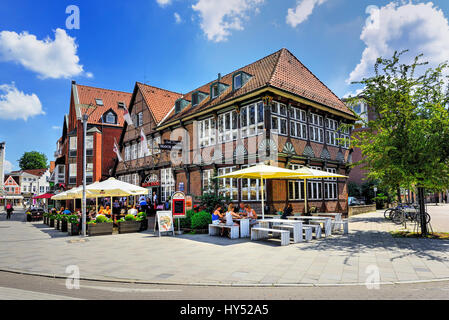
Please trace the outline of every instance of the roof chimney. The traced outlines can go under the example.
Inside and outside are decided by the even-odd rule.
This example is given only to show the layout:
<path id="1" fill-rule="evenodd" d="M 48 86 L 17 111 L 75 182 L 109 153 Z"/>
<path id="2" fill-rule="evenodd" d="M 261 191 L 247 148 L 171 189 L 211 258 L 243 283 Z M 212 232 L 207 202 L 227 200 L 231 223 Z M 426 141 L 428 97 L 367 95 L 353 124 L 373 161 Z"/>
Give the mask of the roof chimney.
<path id="1" fill-rule="evenodd" d="M 76 84 L 76 81 L 74 80 L 72 80 L 72 85 Z"/>
<path id="2" fill-rule="evenodd" d="M 221 73 L 218 73 L 218 82 L 222 81 L 221 80 Z"/>

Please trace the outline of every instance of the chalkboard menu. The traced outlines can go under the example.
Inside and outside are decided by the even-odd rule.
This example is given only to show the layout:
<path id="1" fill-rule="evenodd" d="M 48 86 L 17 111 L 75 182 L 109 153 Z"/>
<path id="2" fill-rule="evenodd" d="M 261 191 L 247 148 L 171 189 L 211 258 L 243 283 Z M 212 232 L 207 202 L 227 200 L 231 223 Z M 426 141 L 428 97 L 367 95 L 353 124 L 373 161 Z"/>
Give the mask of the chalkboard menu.
<path id="1" fill-rule="evenodd" d="M 184 205 L 183 201 L 174 201 L 174 207 L 173 211 L 174 215 L 183 215 L 184 213 Z"/>

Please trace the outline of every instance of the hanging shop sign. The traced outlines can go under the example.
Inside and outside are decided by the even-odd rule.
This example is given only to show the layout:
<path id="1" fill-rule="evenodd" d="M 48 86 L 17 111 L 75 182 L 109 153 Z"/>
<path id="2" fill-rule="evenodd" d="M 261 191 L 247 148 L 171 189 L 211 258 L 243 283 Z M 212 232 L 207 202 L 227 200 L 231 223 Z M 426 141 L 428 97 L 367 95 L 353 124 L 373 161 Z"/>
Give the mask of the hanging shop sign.
<path id="1" fill-rule="evenodd" d="M 143 180 L 142 187 L 149 187 L 160 186 L 160 181 L 159 183 L 158 175 L 156 174 L 152 174 L 148 176 Z"/>
<path id="2" fill-rule="evenodd" d="M 193 197 L 189 195 L 188 194 L 185 198 L 185 209 L 186 211 L 194 209 L 193 208 Z"/>

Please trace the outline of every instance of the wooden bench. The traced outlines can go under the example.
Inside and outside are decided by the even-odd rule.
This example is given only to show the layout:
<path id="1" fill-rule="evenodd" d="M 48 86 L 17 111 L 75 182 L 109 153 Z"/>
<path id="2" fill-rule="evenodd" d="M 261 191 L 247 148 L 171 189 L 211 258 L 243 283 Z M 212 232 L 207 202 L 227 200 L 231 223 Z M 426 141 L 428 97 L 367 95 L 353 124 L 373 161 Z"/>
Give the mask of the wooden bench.
<path id="1" fill-rule="evenodd" d="M 237 225 L 228 226 L 224 224 L 219 224 L 217 225 L 213 224 L 209 224 L 209 236 L 219 236 L 222 229 L 223 228 L 229 229 L 230 230 L 228 235 L 230 239 L 238 239 L 239 237 L 239 228 L 241 228 Z"/>
<path id="2" fill-rule="evenodd" d="M 284 246 L 289 245 L 290 241 L 290 231 L 287 230 L 273 229 L 258 227 L 253 227 L 251 230 L 251 240 L 259 240 L 268 239 L 270 231 L 273 235 L 275 234 L 279 234 L 280 236 L 281 242 L 281 246 Z"/>
<path id="3" fill-rule="evenodd" d="M 339 221 L 332 221 L 332 228 L 334 232 L 336 230 L 341 231 L 342 226 L 343 228 L 343 234 L 348 234 L 349 231 L 348 220 L 346 219 Z"/>
<path id="4" fill-rule="evenodd" d="M 320 239 L 321 237 L 321 225 L 319 224 L 306 224 L 308 225 L 303 225 L 303 227 L 308 227 L 312 230 L 310 231 L 315 233 L 315 237 L 316 239 Z"/>

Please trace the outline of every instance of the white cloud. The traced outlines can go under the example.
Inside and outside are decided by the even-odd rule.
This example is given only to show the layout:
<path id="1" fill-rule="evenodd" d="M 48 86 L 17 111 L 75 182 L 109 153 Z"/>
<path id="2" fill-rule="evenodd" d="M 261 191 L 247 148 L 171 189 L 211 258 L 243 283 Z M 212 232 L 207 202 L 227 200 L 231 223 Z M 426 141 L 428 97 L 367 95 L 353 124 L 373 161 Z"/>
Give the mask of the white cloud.
<path id="1" fill-rule="evenodd" d="M 288 24 L 294 28 L 308 19 L 308 18 L 312 13 L 315 7 L 323 4 L 326 0 L 298 0 L 297 3 L 296 8 L 289 8 L 286 19 L 287 24 Z"/>
<path id="2" fill-rule="evenodd" d="M 39 115 L 43 115 L 46 113 L 42 110 L 42 106 L 40 101 L 36 94 L 27 94 L 21 91 L 16 88 L 14 82 L 10 85 L 8 84 L 0 85 L 0 119 L 6 119 L 11 120 L 22 119 L 26 121 L 29 117 L 33 117 Z"/>
<path id="3" fill-rule="evenodd" d="M 366 9 L 369 16 L 362 31 L 360 38 L 366 45 L 361 58 L 360 62 L 350 74 L 346 82 L 359 81 L 373 73 L 373 67 L 375 62 L 378 57 L 391 58 L 395 50 L 400 51 L 407 49 L 411 49 L 407 55 L 410 59 L 421 53 L 424 54 L 423 60 L 428 61 L 432 67 L 449 59 L 449 25 L 444 13 L 431 2 L 415 4 L 409 3 L 401 5 L 393 2 L 383 7 L 370 6 Z"/>
<path id="4" fill-rule="evenodd" d="M 176 12 L 174 14 L 175 22 L 178 24 L 182 22 L 181 16 Z"/>
<path id="5" fill-rule="evenodd" d="M 36 36 L 26 32 L 18 33 L 10 31 L 0 31 L 0 61 L 10 61 L 15 62 L 32 71 L 38 73 L 40 78 L 68 78 L 84 74 L 83 66 L 79 64 L 79 58 L 77 55 L 77 45 L 74 38 L 70 37 L 65 30 L 57 28 L 55 32 L 55 40 L 48 38 L 39 41 Z"/>
<path id="6" fill-rule="evenodd" d="M 158 4 L 162 7 L 166 6 L 170 4 L 171 4 L 172 0 L 156 0 Z"/>
<path id="7" fill-rule="evenodd" d="M 206 35 L 208 40 L 216 42 L 226 41 L 232 30 L 243 30 L 242 21 L 248 18 L 248 13 L 252 11 L 257 12 L 257 7 L 265 1 L 263 0 L 199 0 L 196 4 L 192 5 L 193 10 L 199 12 L 201 20 L 201 28 Z"/>
<path id="8" fill-rule="evenodd" d="M 7 173 L 11 173 L 9 172 L 13 171 L 13 166 L 11 162 L 5 159 L 4 163 L 3 164 L 4 171 L 5 175 Z"/>
<path id="9" fill-rule="evenodd" d="M 53 131 L 54 130 L 58 130 L 63 129 L 59 126 L 52 126 Z"/>

